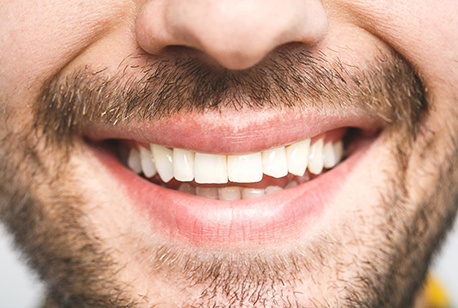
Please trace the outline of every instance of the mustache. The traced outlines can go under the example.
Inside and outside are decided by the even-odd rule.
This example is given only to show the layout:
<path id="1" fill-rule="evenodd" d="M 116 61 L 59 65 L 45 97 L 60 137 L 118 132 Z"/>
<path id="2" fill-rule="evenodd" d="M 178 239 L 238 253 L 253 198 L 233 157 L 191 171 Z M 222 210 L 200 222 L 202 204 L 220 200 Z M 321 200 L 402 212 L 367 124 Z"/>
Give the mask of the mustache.
<path id="1" fill-rule="evenodd" d="M 333 110 L 361 110 L 387 123 L 406 125 L 414 135 L 427 106 L 424 89 L 418 76 L 405 60 L 395 53 L 378 54 L 364 69 L 354 66 L 344 65 L 339 59 L 331 61 L 323 54 L 316 55 L 304 50 L 276 52 L 252 68 L 240 71 L 233 71 L 206 63 L 197 57 L 180 55 L 152 60 L 143 65 L 120 65 L 117 73 L 111 76 L 107 73 L 108 69 L 94 72 L 89 66 L 66 75 L 57 75 L 44 85 L 34 108 L 34 129 L 48 141 L 69 144 L 82 133 L 84 127 L 89 123 L 112 125 L 151 121 L 179 113 L 201 113 L 212 110 L 223 112 L 226 107 L 238 110 L 247 107 L 254 110 L 266 108 L 289 108 L 301 110 L 309 108 L 329 108 Z"/>

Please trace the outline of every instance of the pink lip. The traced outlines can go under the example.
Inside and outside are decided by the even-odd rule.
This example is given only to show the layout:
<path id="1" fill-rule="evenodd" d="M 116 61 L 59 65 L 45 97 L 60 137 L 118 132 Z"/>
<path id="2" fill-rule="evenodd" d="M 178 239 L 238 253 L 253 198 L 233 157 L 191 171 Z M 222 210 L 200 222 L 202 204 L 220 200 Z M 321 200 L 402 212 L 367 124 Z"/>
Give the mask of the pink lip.
<path id="1" fill-rule="evenodd" d="M 271 243 L 278 243 L 285 239 L 291 240 L 304 233 L 319 218 L 323 211 L 339 191 L 340 186 L 369 146 L 370 142 L 364 141 L 357 152 L 335 168 L 311 181 L 290 189 L 255 199 L 232 202 L 206 199 L 198 196 L 189 195 L 153 184 L 124 167 L 113 154 L 100 147 L 90 145 L 90 148 L 125 189 L 137 210 L 150 221 L 153 229 L 164 236 L 190 243 L 197 246 L 216 247 L 229 245 L 233 246 L 246 244 L 253 245 Z"/>
<path id="2" fill-rule="evenodd" d="M 277 243 L 300 236 L 319 219 L 325 209 L 333 204 L 332 200 L 339 192 L 339 188 L 371 143 L 364 139 L 351 156 L 335 168 L 310 181 L 293 188 L 252 200 L 228 201 L 212 200 L 179 192 L 156 185 L 135 174 L 121 164 L 117 156 L 96 145 L 98 141 L 108 139 L 129 139 L 138 142 L 154 143 L 172 147 L 183 148 L 210 153 L 228 153 L 257 151 L 307 138 L 341 127 L 359 127 L 364 134 L 370 135 L 382 126 L 374 120 L 362 115 L 342 116 L 278 115 L 250 113 L 248 119 L 243 112 L 237 114 L 240 118 L 234 120 L 227 114 L 214 124 L 214 115 L 202 115 L 194 117 L 183 117 L 177 116 L 152 122 L 147 125 L 132 127 L 118 127 L 90 126 L 86 135 L 91 141 L 89 147 L 125 189 L 136 209 L 151 222 L 151 227 L 164 236 L 200 246 L 211 247 L 231 244 L 231 247 L 246 244 L 250 245 L 270 243 Z"/>
<path id="3" fill-rule="evenodd" d="M 173 148 L 182 148 L 204 153 L 216 153 L 231 154 L 255 152 L 313 137 L 338 128 L 349 127 L 359 128 L 366 135 L 373 135 L 381 126 L 379 121 L 364 114 L 353 113 L 344 116 L 340 114 L 301 113 L 288 111 L 263 111 L 259 112 L 225 112 L 223 116 L 218 113 L 209 113 L 194 115 L 177 115 L 152 121 L 147 124 L 128 126 L 118 125 L 114 126 L 94 125 L 87 127 L 84 135 L 93 141 L 110 139 L 120 139 L 133 140 L 139 143 L 151 143 L 158 144 Z"/>

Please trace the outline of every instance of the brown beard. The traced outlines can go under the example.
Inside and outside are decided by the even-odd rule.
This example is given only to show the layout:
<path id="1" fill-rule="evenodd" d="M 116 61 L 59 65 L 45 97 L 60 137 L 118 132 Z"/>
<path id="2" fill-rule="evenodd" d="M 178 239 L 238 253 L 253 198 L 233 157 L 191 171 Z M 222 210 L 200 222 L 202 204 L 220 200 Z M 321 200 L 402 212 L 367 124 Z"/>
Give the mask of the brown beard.
<path id="1" fill-rule="evenodd" d="M 455 216 L 457 199 L 458 142 L 453 132 L 458 131 L 456 120 L 450 124 L 455 130 L 441 139 L 427 129 L 428 109 L 420 81 L 408 64 L 396 55 L 382 56 L 366 71 L 347 71 L 342 63 L 331 63 L 303 52 L 277 54 L 249 71 L 232 72 L 205 65 L 196 58 L 171 61 L 164 60 L 146 67 L 132 69 L 138 73 L 122 73 L 113 78 L 104 77 L 102 73 L 91 73 L 86 69 L 67 76 L 57 76 L 44 86 L 43 91 L 33 106 L 33 123 L 21 125 L 12 108 L 2 114 L 0 173 L 4 182 L 0 188 L 0 217 L 14 235 L 21 248 L 29 257 L 29 261 L 49 287 L 49 304 L 67 307 L 133 306 L 137 303 L 123 292 L 125 287 L 111 278 L 120 267 L 90 231 L 83 228 L 80 221 L 86 205 L 84 192 L 71 190 L 76 175 L 66 155 L 83 149 L 77 143 L 86 124 L 99 122 L 120 125 L 132 122 L 150 121 L 179 112 L 204 112 L 210 109 L 241 108 L 248 104 L 252 108 L 307 108 L 333 104 L 332 108 L 361 108 L 371 115 L 389 123 L 385 137 L 392 143 L 393 157 L 397 162 L 398 171 L 390 177 L 382 208 L 390 229 L 383 225 L 376 226 L 385 233 L 379 241 L 378 258 L 389 263 L 389 271 L 379 272 L 376 262 L 365 262 L 354 281 L 349 281 L 350 295 L 342 301 L 349 307 L 408 307 L 423 280 L 427 265 Z M 234 258 L 206 259 L 180 253 L 173 247 L 161 246 L 153 254 L 153 272 L 175 272 L 181 283 L 207 285 L 200 299 L 190 302 L 187 306 L 225 305 L 213 298 L 216 293 L 225 295 L 228 303 L 247 304 L 256 299 L 259 306 L 271 295 L 272 285 L 281 282 L 292 285 L 300 272 L 311 266 L 310 262 L 292 254 L 287 258 L 249 259 L 241 253 Z M 410 199 L 407 177 L 410 158 L 422 148 L 425 156 L 445 146 L 438 141 L 449 145 L 448 150 L 436 164 L 437 186 L 424 194 L 423 202 L 416 205 L 417 211 L 407 219 L 400 214 Z M 278 306 L 295 306 L 294 297 L 285 294 Z M 319 253 L 313 253 L 317 265 L 325 262 Z M 295 264 L 298 272 L 291 273 L 287 262 Z M 394 236 L 402 233 L 403 242 L 394 242 Z M 244 292 L 251 292 L 251 296 L 243 296 Z M 179 258 L 180 262 L 170 262 Z"/>
<path id="2" fill-rule="evenodd" d="M 104 69 L 94 72 L 88 68 L 63 76 L 57 76 L 44 86 L 43 91 L 35 107 L 34 127 L 49 140 L 60 142 L 61 146 L 70 145 L 74 136 L 80 136 L 87 124 L 100 123 L 111 125 L 122 125 L 147 122 L 179 113 L 189 114 L 217 110 L 223 113 L 229 109 L 249 108 L 255 110 L 268 108 L 277 109 L 290 108 L 296 110 L 325 108 L 330 111 L 360 110 L 385 122 L 395 124 L 400 122 L 409 127 L 409 137 L 415 137 L 418 124 L 427 107 L 420 81 L 407 64 L 396 55 L 379 54 L 371 65 L 373 69 L 365 71 L 353 67 L 351 71 L 337 60 L 331 63 L 322 56 L 316 57 L 300 48 L 275 53 L 256 66 L 243 71 L 231 71 L 203 63 L 199 58 L 178 54 L 171 58 L 167 57 L 142 66 L 126 64 L 115 77 L 106 77 Z"/>

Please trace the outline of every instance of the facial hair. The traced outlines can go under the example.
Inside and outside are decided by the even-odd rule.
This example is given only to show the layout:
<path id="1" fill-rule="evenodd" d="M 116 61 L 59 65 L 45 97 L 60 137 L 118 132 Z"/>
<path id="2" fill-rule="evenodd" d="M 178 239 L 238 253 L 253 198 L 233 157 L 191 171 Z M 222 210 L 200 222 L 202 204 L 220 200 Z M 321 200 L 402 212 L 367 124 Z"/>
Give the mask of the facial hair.
<path id="1" fill-rule="evenodd" d="M 387 263 L 389 270 L 381 272 L 376 262 L 358 261 L 362 266 L 353 281 L 347 281 L 349 292 L 340 302 L 345 307 L 405 307 L 410 305 L 424 277 L 427 265 L 455 216 L 457 200 L 457 171 L 458 143 L 452 132 L 438 141 L 425 125 L 429 113 L 428 104 L 420 80 L 409 65 L 397 55 L 380 55 L 368 70 L 350 70 L 338 61 L 331 63 L 323 56 L 317 57 L 302 51 L 276 54 L 252 69 L 235 72 L 205 64 L 197 58 L 176 58 L 172 61 L 165 59 L 138 68 L 126 66 L 114 78 L 86 68 L 64 76 L 56 76 L 44 85 L 42 92 L 33 104 L 33 122 L 20 124 L 13 107 L 3 112 L 0 172 L 5 183 L 0 188 L 0 216 L 28 257 L 28 261 L 49 287 L 49 305 L 74 307 L 140 306 L 141 302 L 128 296 L 124 290 L 129 287 L 113 279 L 115 272 L 122 268 L 92 233 L 81 225 L 87 205 L 86 195 L 73 184 L 78 177 L 69 159 L 72 154 L 83 149 L 77 143 L 87 123 L 103 123 L 117 125 L 146 122 L 178 113 L 204 112 L 214 109 L 224 112 L 225 108 L 318 108 L 331 103 L 334 109 L 359 108 L 387 123 L 385 139 L 390 141 L 393 159 L 397 162 L 398 169 L 382 194 L 384 202 L 380 207 L 386 218 L 377 228 L 384 231 L 376 255 Z M 241 252 L 231 255 L 193 255 L 182 253 L 170 245 L 160 245 L 151 254 L 151 271 L 173 273 L 182 284 L 206 286 L 200 297 L 182 305 L 192 307 L 243 305 L 268 306 L 275 285 L 281 283 L 293 285 L 307 269 L 326 265 L 325 246 L 318 241 L 309 245 L 313 252 L 304 247 L 303 255 L 314 256 L 315 260 L 305 260 L 300 253 L 255 258 Z M 411 199 L 406 182 L 410 159 L 417 151 L 419 139 L 424 146 L 425 154 L 444 148 L 443 141 L 449 149 L 436 164 L 437 185 L 425 193 L 422 202 L 415 205 L 417 209 L 409 219 L 400 214 Z M 278 306 L 302 306 L 291 294 L 275 294 Z M 314 302 L 315 307 L 326 306 L 324 302 Z M 400 232 L 402 241 L 394 241 Z M 217 295 L 223 293 L 224 303 Z M 333 243 L 338 248 L 343 243 Z"/>

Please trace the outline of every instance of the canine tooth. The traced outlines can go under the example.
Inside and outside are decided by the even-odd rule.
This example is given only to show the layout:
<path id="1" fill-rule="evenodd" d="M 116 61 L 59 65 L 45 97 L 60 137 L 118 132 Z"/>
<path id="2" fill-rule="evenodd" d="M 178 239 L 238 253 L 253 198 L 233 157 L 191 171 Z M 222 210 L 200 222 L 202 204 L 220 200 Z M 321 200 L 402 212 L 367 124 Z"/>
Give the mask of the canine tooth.
<path id="1" fill-rule="evenodd" d="M 310 145 L 311 139 L 306 139 L 306 140 L 294 143 L 286 147 L 287 161 L 288 165 L 288 169 L 290 173 L 298 176 L 304 176 L 309 160 Z"/>
<path id="2" fill-rule="evenodd" d="M 285 147 L 279 147 L 273 149 L 267 150 L 262 152 L 263 173 L 270 176 L 277 178 L 283 177 L 288 174 L 288 166 L 286 152 Z"/>
<path id="3" fill-rule="evenodd" d="M 259 197 L 265 195 L 265 189 L 246 188 L 243 188 L 242 191 L 242 199 L 251 199 Z"/>
<path id="4" fill-rule="evenodd" d="M 310 149 L 308 168 L 311 173 L 316 175 L 321 173 L 323 168 L 323 139 L 321 138 L 313 144 Z"/>
<path id="5" fill-rule="evenodd" d="M 142 147 L 140 147 L 140 152 L 141 164 L 143 172 L 144 175 L 149 178 L 153 177 L 157 172 L 153 159 L 152 153 L 148 150 Z"/>
<path id="6" fill-rule="evenodd" d="M 196 152 L 194 159 L 194 171 L 195 181 L 198 183 L 218 183 L 220 184 L 228 182 L 227 165 L 227 160 L 226 155 L 209 154 L 201 153 Z"/>
<path id="7" fill-rule="evenodd" d="M 195 189 L 196 188 L 189 183 L 183 183 L 179 186 L 178 191 L 185 193 L 194 195 L 196 194 Z"/>
<path id="8" fill-rule="evenodd" d="M 282 191 L 284 189 L 279 186 L 268 186 L 265 190 L 265 194 L 267 195 L 272 194 L 276 192 Z"/>
<path id="9" fill-rule="evenodd" d="M 164 182 L 169 182 L 173 177 L 173 150 L 167 148 L 163 146 L 152 144 L 151 147 L 152 152 L 156 165 L 157 171 Z"/>
<path id="10" fill-rule="evenodd" d="M 196 187 L 196 195 L 204 197 L 211 199 L 218 199 L 218 189 L 213 187 Z"/>
<path id="11" fill-rule="evenodd" d="M 260 152 L 256 153 L 243 155 L 229 155 L 227 159 L 228 176 L 230 181 L 234 182 L 245 183 L 250 183 L 257 182 L 261 181 L 263 175 L 262 170 L 262 162 L 261 153 Z"/>
<path id="12" fill-rule="evenodd" d="M 337 154 L 332 143 L 330 142 L 329 142 L 325 144 L 323 148 L 323 164 L 325 168 L 331 168 L 335 166 L 338 162 Z"/>
<path id="13" fill-rule="evenodd" d="M 133 171 L 138 174 L 142 172 L 141 160 L 139 151 L 135 150 L 137 149 L 132 148 L 130 150 L 127 162 L 128 167 Z"/>
<path id="14" fill-rule="evenodd" d="M 194 178 L 194 152 L 182 149 L 173 149 L 173 170 L 174 176 L 177 180 L 182 181 L 192 181 Z"/>
<path id="15" fill-rule="evenodd" d="M 219 200 L 232 201 L 240 200 L 241 198 L 241 189 L 240 187 L 228 186 L 230 187 L 225 187 L 218 189 L 218 194 Z"/>

